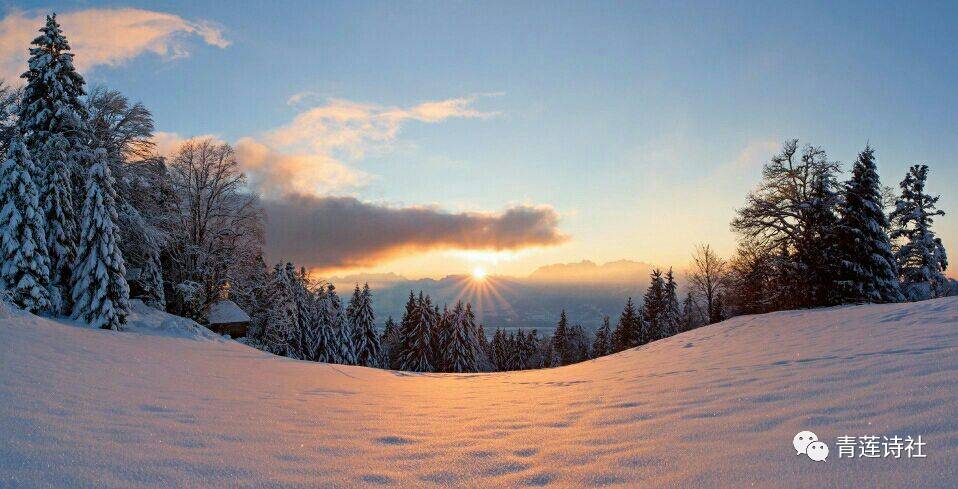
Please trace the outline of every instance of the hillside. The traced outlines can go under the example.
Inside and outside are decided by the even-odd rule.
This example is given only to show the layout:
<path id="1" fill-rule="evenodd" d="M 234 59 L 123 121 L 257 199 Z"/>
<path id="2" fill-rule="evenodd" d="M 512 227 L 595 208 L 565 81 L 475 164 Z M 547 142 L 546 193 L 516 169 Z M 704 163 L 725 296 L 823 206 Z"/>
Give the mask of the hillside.
<path id="1" fill-rule="evenodd" d="M 4 309 L 0 319 L 0 487 L 312 487 L 453 485 L 457 486 L 802 487 L 955 487 L 958 483 L 958 297 L 909 304 L 873 305 L 740 317 L 605 358 L 558 369 L 494 374 L 422 375 L 302 362 L 279 358 L 204 333 L 161 313 L 139 312 L 129 333 L 92 330 Z M 835 440 L 839 435 L 922 435 L 927 459 L 838 459 Z M 791 437 L 807 428 L 831 445 L 832 454 L 824 464 L 795 454 Z"/>

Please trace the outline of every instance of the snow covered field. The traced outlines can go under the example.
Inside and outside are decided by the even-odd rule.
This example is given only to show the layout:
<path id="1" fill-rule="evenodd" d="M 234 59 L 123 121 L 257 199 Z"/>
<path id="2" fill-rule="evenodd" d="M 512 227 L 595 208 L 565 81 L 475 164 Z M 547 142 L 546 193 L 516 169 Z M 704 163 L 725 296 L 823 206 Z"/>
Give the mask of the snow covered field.
<path id="1" fill-rule="evenodd" d="M 182 320 L 138 306 L 131 333 L 91 330 L 3 309 L 0 322 L 0 487 L 332 487 L 384 485 L 523 486 L 741 487 L 958 487 L 958 297 L 910 304 L 872 305 L 741 317 L 587 363 L 551 370 L 469 375 L 421 375 L 301 362 L 278 358 L 214 336 Z M 926 458 L 837 458 L 836 436 L 922 435 Z M 816 463 L 792 450 L 792 436 L 807 428 L 832 447 L 826 463 Z"/>

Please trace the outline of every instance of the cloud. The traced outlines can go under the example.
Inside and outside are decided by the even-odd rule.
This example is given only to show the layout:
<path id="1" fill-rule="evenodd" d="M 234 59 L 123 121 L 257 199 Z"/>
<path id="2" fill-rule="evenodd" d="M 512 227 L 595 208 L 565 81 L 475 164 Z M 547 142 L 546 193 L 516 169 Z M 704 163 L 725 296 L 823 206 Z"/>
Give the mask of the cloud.
<path id="1" fill-rule="evenodd" d="M 366 185 L 373 177 L 353 165 L 370 151 L 389 151 L 404 124 L 412 121 L 436 123 L 453 118 L 487 118 L 497 113 L 477 111 L 472 105 L 478 96 L 424 102 L 407 107 L 384 106 L 331 98 L 324 104 L 301 112 L 288 123 L 258 135 L 243 137 L 235 142 L 238 158 L 253 187 L 265 196 L 277 198 L 285 194 L 319 195 L 355 189 Z M 154 140 L 160 155 L 170 155 L 184 139 L 174 133 L 158 132 Z M 305 91 L 301 98 L 294 96 L 294 102 L 304 101 Z"/>
<path id="2" fill-rule="evenodd" d="M 508 251 L 559 245 L 569 239 L 558 230 L 559 215 L 552 207 L 524 205 L 511 207 L 500 213 L 478 212 L 453 212 L 426 206 L 396 207 L 365 202 L 355 198 L 328 195 L 363 186 L 374 177 L 351 165 L 373 149 L 387 149 L 407 122 L 437 123 L 452 118 L 485 118 L 496 114 L 477 110 L 472 105 L 476 97 L 463 97 L 421 103 L 407 107 L 390 107 L 331 98 L 323 105 L 304 111 L 279 128 L 235 141 L 237 158 L 253 189 L 263 196 L 262 203 L 267 216 L 267 252 L 272 259 L 287 260 L 319 270 L 330 270 L 370 266 L 405 253 L 416 253 L 434 250 Z M 172 154 L 185 139 L 173 133 L 157 132 L 155 139 L 160 154 Z"/>
<path id="3" fill-rule="evenodd" d="M 395 140 L 403 124 L 412 121 L 427 123 L 437 123 L 453 118 L 487 118 L 498 114 L 494 112 L 482 112 L 472 107 L 478 96 L 471 96 L 426 102 L 408 107 L 391 107 L 332 98 L 323 105 L 308 109 L 295 116 L 291 122 L 268 132 L 265 136 L 268 143 L 275 147 L 303 151 L 308 151 L 357 159 L 362 158 L 366 151 L 372 148 L 383 148 Z M 311 95 L 308 91 L 291 96 L 287 103 L 296 104 L 307 100 Z"/>
<path id="4" fill-rule="evenodd" d="M 237 157 L 252 186 L 266 197 L 280 197 L 286 194 L 307 194 L 326 193 L 348 188 L 356 188 L 364 185 L 372 178 L 363 171 L 349 167 L 324 153 L 287 154 L 276 150 L 255 139 L 247 137 L 235 142 Z"/>
<path id="5" fill-rule="evenodd" d="M 499 251 L 559 245 L 569 239 L 558 230 L 559 214 L 551 207 L 526 205 L 511 207 L 500 213 L 467 212 L 455 213 L 432 207 L 394 207 L 364 202 L 351 197 L 323 197 L 304 195 L 287 195 L 284 199 L 263 201 L 267 216 L 267 250 L 271 258 L 291 261 L 313 268 L 324 270 L 369 266 L 404 253 L 444 249 L 481 250 Z"/>
<path id="6" fill-rule="evenodd" d="M 483 112 L 471 107 L 477 96 L 423 102 L 409 107 L 394 107 L 362 103 L 339 99 L 328 99 L 325 104 L 300 112 L 289 123 L 257 135 L 243 137 L 235 142 L 237 157 L 253 188 L 268 198 L 279 198 L 287 194 L 320 195 L 359 188 L 374 178 L 354 165 L 370 151 L 388 152 L 396 140 L 403 125 L 409 122 L 437 123 L 452 118 L 483 118 L 495 116 L 496 112 Z M 175 133 L 157 132 L 154 138 L 158 154 L 171 155 L 185 139 Z M 304 92 L 301 97 L 293 96 L 292 101 L 299 102 L 311 94 Z"/>
<path id="7" fill-rule="evenodd" d="M 164 59 L 174 59 L 189 56 L 188 37 L 196 36 L 208 45 L 224 48 L 230 44 L 224 37 L 222 28 L 211 22 L 202 20 L 190 21 L 173 14 L 133 8 L 89 9 L 58 14 L 57 18 L 65 32 L 75 56 L 74 60 L 78 70 L 85 72 L 96 66 L 117 66 L 144 53 L 153 53 Z M 14 83 L 25 70 L 29 45 L 44 21 L 45 11 L 29 11 L 13 10 L 0 21 L 0 75 Z"/>
<path id="8" fill-rule="evenodd" d="M 253 138 L 244 137 L 232 144 L 241 170 L 246 174 L 251 189 L 265 198 L 281 198 L 287 194 L 314 194 L 331 192 L 365 185 L 371 176 L 362 171 L 350 168 L 336 161 L 318 154 L 286 154 L 275 150 Z M 169 157 L 175 154 L 188 139 L 172 132 L 156 131 L 153 138 L 157 154 Z M 223 139 L 215 135 L 199 135 L 192 138 L 197 140 L 210 139 L 218 143 L 224 143 Z"/>

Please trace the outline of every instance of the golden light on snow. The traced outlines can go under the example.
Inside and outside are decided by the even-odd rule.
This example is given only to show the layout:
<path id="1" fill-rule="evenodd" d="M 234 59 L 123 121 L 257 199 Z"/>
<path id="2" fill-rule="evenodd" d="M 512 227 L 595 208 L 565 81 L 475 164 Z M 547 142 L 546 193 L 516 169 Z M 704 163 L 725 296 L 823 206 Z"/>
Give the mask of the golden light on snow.
<path id="1" fill-rule="evenodd" d="M 473 279 L 478 280 L 484 280 L 486 277 L 486 272 L 484 268 L 480 267 L 475 267 L 472 272 L 472 275 Z"/>

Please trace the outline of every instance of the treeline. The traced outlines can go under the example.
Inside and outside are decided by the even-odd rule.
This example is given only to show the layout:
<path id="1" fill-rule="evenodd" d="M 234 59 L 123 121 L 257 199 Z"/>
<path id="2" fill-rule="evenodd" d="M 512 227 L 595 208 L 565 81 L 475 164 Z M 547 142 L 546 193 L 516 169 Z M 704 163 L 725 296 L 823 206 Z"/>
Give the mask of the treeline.
<path id="1" fill-rule="evenodd" d="M 955 282 L 944 277 L 948 265 L 945 247 L 933 230 L 934 218 L 945 214 L 935 206 L 939 198 L 926 192 L 929 168 L 925 165 L 913 164 L 899 184 L 898 194 L 880 184 L 874 149 L 868 146 L 860 152 L 846 181 L 840 181 L 841 165 L 829 159 L 822 148 L 809 145 L 799 148 L 798 140 L 789 140 L 763 169 L 763 181 L 750 194 L 730 226 L 739 238 L 737 252 L 728 261 L 718 256 L 708 245 L 697 247 L 689 279 L 691 292 L 702 323 L 712 323 L 734 315 L 865 302 L 881 303 L 920 300 L 958 293 Z"/>
<path id="2" fill-rule="evenodd" d="M 482 325 L 477 323 L 471 304 L 459 301 L 452 307 L 434 305 L 429 295 L 410 293 L 404 312 L 398 324 L 390 317 L 385 320 L 382 332 L 377 331 L 371 290 L 368 284 L 354 288 L 351 298 L 344 304 L 333 284 L 311 281 L 304 267 L 298 270 L 290 263 L 275 266 L 262 287 L 254 287 L 253 295 L 259 308 L 253 311 L 254 322 L 245 343 L 282 356 L 312 361 L 420 372 L 477 372 L 531 368 L 565 364 L 589 358 L 589 345 L 584 331 L 578 326 L 568 329 L 564 311 L 552 341 L 540 342 L 536 331 L 505 334 L 499 329 L 491 342 L 487 339 Z M 572 355 L 569 347 L 579 345 L 583 353 Z"/>
<path id="3" fill-rule="evenodd" d="M 488 345 L 483 346 L 493 370 L 501 371 L 556 367 L 585 361 L 618 352 L 671 336 L 701 324 L 689 293 L 681 304 L 678 299 L 678 288 L 672 269 L 664 273 L 659 269 L 654 269 L 650 276 L 650 283 L 642 299 L 642 304 L 637 306 L 629 297 L 613 328 L 609 317 L 604 317 L 602 326 L 591 332 L 576 324 L 570 324 L 565 310 L 561 311 L 560 316 L 551 336 L 540 337 L 537 330 L 507 332 L 497 329 Z"/>
<path id="4" fill-rule="evenodd" d="M 254 295 L 262 311 L 254 310 L 254 323 L 246 343 L 278 355 L 305 360 L 418 372 L 484 372 L 546 368 L 567 365 L 610 354 L 670 336 L 690 328 L 692 319 L 690 305 L 679 306 L 673 273 L 654 270 L 641 307 L 635 306 L 630 297 L 613 330 L 608 317 L 594 335 L 577 324 L 570 324 L 564 309 L 551 335 L 540 336 L 537 329 L 510 331 L 497 329 L 490 340 L 477 320 L 471 304 L 459 301 L 453 307 L 434 305 L 429 295 L 410 293 L 399 323 L 388 317 L 381 332 L 377 333 L 371 290 L 368 285 L 356 286 L 349 301 L 344 305 L 333 284 L 311 281 L 305 269 L 289 264 L 275 266 L 263 286 L 254 288 Z"/>

